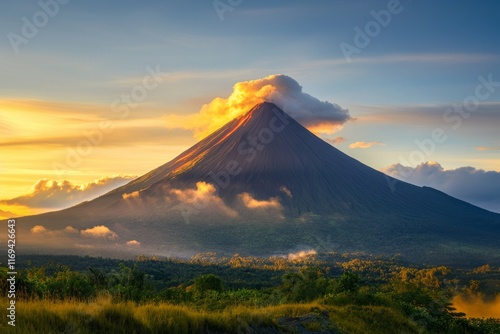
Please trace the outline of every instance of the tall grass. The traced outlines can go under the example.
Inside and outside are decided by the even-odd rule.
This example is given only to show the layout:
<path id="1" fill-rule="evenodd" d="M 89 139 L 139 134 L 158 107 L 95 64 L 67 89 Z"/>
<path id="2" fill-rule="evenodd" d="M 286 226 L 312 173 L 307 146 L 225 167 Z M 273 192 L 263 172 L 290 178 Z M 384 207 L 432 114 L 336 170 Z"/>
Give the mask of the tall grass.
<path id="1" fill-rule="evenodd" d="M 90 302 L 37 300 L 25 301 L 18 301 L 16 327 L 7 326 L 4 320 L 0 325 L 0 333 L 24 333 L 28 334 L 43 333 L 76 333 L 80 334 L 109 333 L 167 333 L 171 334 L 196 333 L 246 333 L 255 328 L 278 329 L 277 320 L 281 317 L 297 317 L 310 313 L 317 313 L 326 310 L 334 324 L 347 333 L 419 333 L 418 327 L 396 311 L 384 306 L 360 306 L 350 305 L 342 306 L 322 305 L 318 303 L 298 304 L 289 304 L 259 308 L 237 306 L 220 311 L 197 310 L 184 306 L 165 304 L 149 304 L 139 305 L 129 302 L 113 303 L 110 298 L 101 297 L 100 299 Z M 8 304 L 5 298 L 1 300 L 2 310 Z"/>

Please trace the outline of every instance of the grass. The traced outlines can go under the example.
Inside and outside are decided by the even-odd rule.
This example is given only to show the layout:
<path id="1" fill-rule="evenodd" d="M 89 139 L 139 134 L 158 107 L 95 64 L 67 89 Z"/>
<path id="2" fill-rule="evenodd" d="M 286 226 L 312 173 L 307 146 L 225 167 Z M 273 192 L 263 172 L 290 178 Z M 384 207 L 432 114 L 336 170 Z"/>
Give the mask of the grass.
<path id="1" fill-rule="evenodd" d="M 390 308 L 382 306 L 362 306 L 348 305 L 350 306 L 338 307 L 330 315 L 332 322 L 338 325 L 341 329 L 347 333 L 371 333 L 375 334 L 408 333 L 426 333 L 402 314 Z"/>
<path id="2" fill-rule="evenodd" d="M 327 311 L 331 320 L 338 328 L 347 333 L 419 333 L 417 327 L 401 314 L 390 308 L 383 306 L 341 306 L 323 305 L 319 303 L 289 304 L 259 308 L 239 306 L 221 311 L 198 310 L 184 306 L 165 304 L 149 304 L 139 305 L 129 302 L 112 303 L 110 299 L 102 298 L 92 302 L 35 300 L 29 301 L 18 301 L 17 310 L 16 327 L 12 328 L 3 321 L 0 325 L 0 333 L 9 333 L 31 334 L 40 333 L 77 333 L 81 334 L 94 333 L 187 333 L 223 332 L 230 333 L 246 333 L 251 328 L 279 328 L 277 322 L 280 317 L 298 317 L 310 313 L 317 313 L 323 310 Z M 7 300 L 2 298 L 1 305 L 5 310 Z"/>

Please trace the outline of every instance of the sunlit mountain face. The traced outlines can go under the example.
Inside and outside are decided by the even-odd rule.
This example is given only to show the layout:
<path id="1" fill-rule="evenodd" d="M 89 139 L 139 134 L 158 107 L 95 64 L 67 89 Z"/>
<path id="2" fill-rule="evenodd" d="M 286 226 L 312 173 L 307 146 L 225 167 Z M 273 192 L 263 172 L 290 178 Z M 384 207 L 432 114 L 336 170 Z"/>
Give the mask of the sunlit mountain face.
<path id="1" fill-rule="evenodd" d="M 23 232 L 18 235 L 24 251 L 101 254 L 105 250 L 107 255 L 141 254 L 187 256 L 198 252 L 213 251 L 225 254 L 240 253 L 254 255 L 282 254 L 299 249 L 312 249 L 320 251 L 360 251 L 373 253 L 398 254 L 415 261 L 442 261 L 467 256 L 479 258 L 499 254 L 500 216 L 456 199 L 431 188 L 414 186 L 394 179 L 361 163 L 338 150 L 309 131 L 275 105 L 267 102 L 259 104 L 206 137 L 171 161 L 132 181 L 96 199 L 62 211 L 18 219 Z"/>

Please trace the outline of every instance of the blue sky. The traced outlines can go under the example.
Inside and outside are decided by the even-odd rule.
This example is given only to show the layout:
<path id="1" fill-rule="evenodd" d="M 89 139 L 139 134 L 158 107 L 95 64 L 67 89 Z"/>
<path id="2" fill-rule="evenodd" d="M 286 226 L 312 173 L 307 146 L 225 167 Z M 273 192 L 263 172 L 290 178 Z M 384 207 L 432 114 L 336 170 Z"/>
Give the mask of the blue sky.
<path id="1" fill-rule="evenodd" d="M 146 65 L 159 64 L 168 71 L 232 71 L 252 69 L 248 75 L 226 79 L 228 88 L 236 80 L 253 79 L 252 75 L 286 72 L 319 98 L 340 100 L 345 103 L 400 103 L 445 102 L 458 100 L 469 94 L 478 74 L 498 73 L 498 55 L 500 51 L 498 36 L 500 4 L 493 1 L 474 3 L 470 1 L 401 1 L 402 12 L 392 16 L 391 22 L 361 51 L 359 63 L 344 64 L 340 42 L 353 43 L 355 26 L 362 27 L 373 19 L 369 11 L 386 9 L 389 1 L 274 1 L 270 4 L 262 1 L 244 1 L 232 11 L 225 12 L 223 22 L 218 16 L 211 1 L 73 1 L 60 7 L 60 12 L 26 45 L 20 45 L 20 54 L 14 54 L 6 37 L 0 45 L 4 63 L 14 65 L 3 69 L 2 91 L 8 96 L 29 96 L 80 101 L 84 97 L 106 101 L 106 91 L 94 84 L 140 74 Z M 29 18 L 41 8 L 36 1 L 4 1 L 1 5 L 2 18 L 0 28 L 3 33 L 20 32 L 23 17 Z M 390 61 L 395 55 L 453 55 L 455 60 Z M 63 79 L 66 87 L 55 87 Z"/>
<path id="2" fill-rule="evenodd" d="M 345 123 L 340 131 L 324 136 L 325 139 L 344 138 L 336 147 L 378 170 L 399 163 L 416 149 L 415 140 L 425 140 L 436 127 L 444 129 L 449 139 L 424 159 L 438 162 L 447 170 L 466 166 L 500 172 L 500 140 L 497 129 L 500 124 L 500 87 L 496 88 L 456 130 L 443 120 L 443 115 L 453 103 L 461 103 L 475 92 L 480 76 L 500 83 L 500 2 L 406 0 L 396 1 L 250 1 L 222 0 L 217 3 L 232 4 L 221 20 L 212 1 L 70 1 L 66 4 L 59 4 L 58 13 L 51 17 L 26 44 L 19 44 L 17 54 L 9 38 L 13 33 L 21 36 L 25 18 L 31 22 L 42 9 L 40 3 L 53 3 L 57 0 L 27 1 L 6 0 L 0 3 L 0 117 L 2 134 L 0 139 L 4 155 L 0 162 L 7 190 L 0 198 L 11 198 L 27 192 L 40 179 L 61 179 L 50 166 L 64 158 L 65 150 L 79 141 L 71 133 L 95 127 L 98 120 L 110 118 L 109 105 L 124 92 L 129 92 L 148 73 L 146 67 L 158 67 L 168 75 L 124 121 L 115 121 L 121 131 L 115 131 L 75 168 L 62 176 L 77 185 L 113 175 L 139 175 L 167 161 L 195 142 L 191 131 L 162 127 L 162 117 L 173 113 L 181 115 L 197 113 L 203 105 L 218 97 L 229 97 L 235 83 L 282 73 L 295 79 L 307 93 L 321 100 L 339 104 L 356 120 Z M 380 29 L 349 63 L 340 48 L 341 43 L 355 44 L 356 26 L 363 30 L 374 19 L 371 13 L 386 10 L 395 5 L 399 12 L 391 15 L 390 23 Z M 372 143 L 368 149 L 348 148 L 356 142 Z M 103 166 L 102 157 L 114 155 L 113 162 Z M 127 133 L 134 133 L 135 142 L 127 138 Z M 135 157 L 133 164 L 127 162 L 131 156 Z"/>

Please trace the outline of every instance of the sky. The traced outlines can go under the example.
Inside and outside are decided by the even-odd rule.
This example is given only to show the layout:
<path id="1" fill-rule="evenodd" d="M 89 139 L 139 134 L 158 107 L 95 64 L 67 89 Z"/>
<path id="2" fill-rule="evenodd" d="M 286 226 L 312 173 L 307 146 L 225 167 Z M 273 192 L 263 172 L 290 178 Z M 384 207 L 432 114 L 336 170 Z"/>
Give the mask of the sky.
<path id="1" fill-rule="evenodd" d="M 0 7 L 0 218 L 44 212 L 74 205 L 110 190 L 169 161 L 233 115 L 233 105 L 243 108 L 257 97 L 281 100 L 287 107 L 324 106 L 305 116 L 296 114 L 300 122 L 332 145 L 369 166 L 415 184 L 432 186 L 487 209 L 500 212 L 500 36 L 500 5 L 498 1 L 405 0 L 375 1 L 337 0 L 295 1 L 222 0 L 218 1 L 99 1 L 55 0 L 27 1 L 4 0 Z"/>

